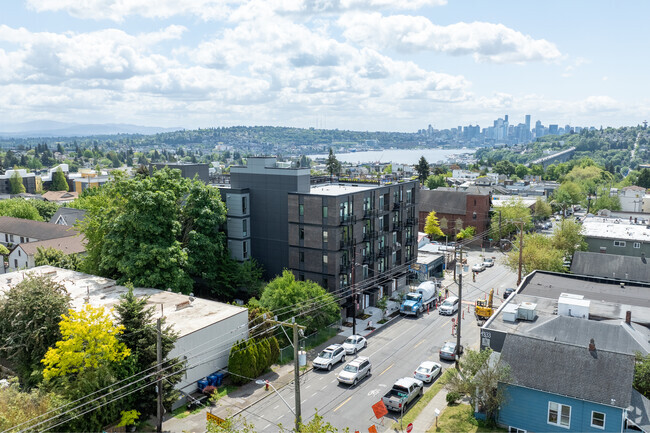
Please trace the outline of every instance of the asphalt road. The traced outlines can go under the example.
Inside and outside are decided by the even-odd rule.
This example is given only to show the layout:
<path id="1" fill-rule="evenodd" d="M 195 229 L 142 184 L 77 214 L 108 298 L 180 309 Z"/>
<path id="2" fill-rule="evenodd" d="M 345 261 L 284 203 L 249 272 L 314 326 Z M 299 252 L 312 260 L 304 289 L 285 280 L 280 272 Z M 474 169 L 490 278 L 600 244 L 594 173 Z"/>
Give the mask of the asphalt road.
<path id="1" fill-rule="evenodd" d="M 363 431 L 376 422 L 371 406 L 379 401 L 398 378 L 410 376 L 421 362 L 428 360 L 440 362 L 446 369 L 454 363 L 439 360 L 438 352 L 444 341 L 455 340 L 451 333 L 451 316 L 439 316 L 437 310 L 416 319 L 410 316 L 397 318 L 393 323 L 380 329 L 369 337 L 368 347 L 359 352 L 359 356 L 369 356 L 372 363 L 372 375 L 353 387 L 339 384 L 335 377 L 345 364 L 340 362 L 332 371 L 314 370 L 303 376 L 301 384 L 301 404 L 303 420 L 308 421 L 316 411 L 335 427 Z M 462 345 L 479 347 L 479 330 L 473 314 L 473 303 L 478 298 L 484 298 L 491 288 L 495 288 L 495 308 L 501 303 L 503 290 L 508 287 L 515 287 L 516 275 L 501 264 L 497 254 L 497 263 L 493 268 L 488 268 L 477 276 L 476 282 L 472 282 L 471 270 L 463 275 L 463 303 L 465 317 L 461 325 Z M 255 425 L 258 431 L 277 431 L 277 423 L 289 428 L 293 427 L 294 415 L 278 395 L 274 395 L 259 402 L 241 413 L 247 420 Z M 292 409 L 294 405 L 294 388 L 292 384 L 279 391 L 281 395 Z M 479 252 L 469 252 L 469 267 L 480 261 Z M 390 412 L 387 418 L 399 419 L 399 414 Z M 457 285 L 449 287 L 450 293 L 457 294 Z M 387 419 L 383 422 L 387 427 L 391 421 Z M 348 356 L 345 361 L 350 361 L 354 356 Z"/>

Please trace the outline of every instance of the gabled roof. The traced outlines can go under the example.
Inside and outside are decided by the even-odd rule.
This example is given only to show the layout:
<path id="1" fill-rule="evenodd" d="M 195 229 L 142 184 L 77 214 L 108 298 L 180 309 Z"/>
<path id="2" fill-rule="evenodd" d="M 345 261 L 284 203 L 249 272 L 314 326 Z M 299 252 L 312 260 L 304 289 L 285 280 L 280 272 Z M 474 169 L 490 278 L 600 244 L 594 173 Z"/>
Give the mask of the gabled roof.
<path id="1" fill-rule="evenodd" d="M 637 391 L 633 389 L 631 397 L 631 405 L 627 409 L 626 418 L 634 423 L 634 424 L 645 432 L 650 432 L 650 401 Z"/>
<path id="2" fill-rule="evenodd" d="M 571 272 L 575 274 L 620 279 L 631 281 L 650 282 L 650 264 L 647 259 L 639 257 L 600 253 L 576 251 L 574 254 L 571 266 Z"/>
<path id="3" fill-rule="evenodd" d="M 50 223 L 11 217 L 3 216 L 0 219 L 0 232 L 42 240 L 52 239 L 57 238 L 76 235 L 77 231 L 70 227 Z"/>
<path id="4" fill-rule="evenodd" d="M 66 201 L 73 200 L 78 198 L 78 192 L 58 191 L 48 191 L 42 195 L 43 199 L 54 202 L 59 201 Z"/>
<path id="5" fill-rule="evenodd" d="M 65 254 L 73 254 L 85 252 L 85 242 L 81 236 L 68 236 L 66 237 L 58 238 L 41 241 L 22 243 L 18 245 L 26 254 L 30 256 L 35 255 L 39 247 L 46 248 L 53 248 L 61 251 Z"/>
<path id="6" fill-rule="evenodd" d="M 631 402 L 631 394 L 634 371 L 634 356 L 608 351 L 598 348 L 598 341 L 595 342 L 596 350 L 592 352 L 588 349 L 588 341 L 583 345 L 575 345 L 512 334 L 507 334 L 501 354 L 500 361 L 510 367 L 510 376 L 506 383 L 550 393 L 621 408 L 627 408 Z"/>
<path id="7" fill-rule="evenodd" d="M 527 335 L 541 338 L 546 340 L 585 346 L 593 337 L 598 348 L 605 350 L 633 355 L 637 352 L 650 353 L 650 347 L 645 336 L 623 321 L 612 322 L 606 321 L 587 320 L 579 318 L 563 316 L 557 316 L 552 319 L 532 328 L 527 331 Z"/>
<path id="8" fill-rule="evenodd" d="M 78 221 L 83 221 L 86 211 L 80 209 L 61 207 L 55 213 L 50 220 L 50 223 L 55 224 L 67 226 L 72 226 Z"/>
<path id="9" fill-rule="evenodd" d="M 441 188 L 434 190 L 420 190 L 420 201 L 418 206 L 420 211 L 429 212 L 434 211 L 437 213 L 464 215 L 466 212 L 467 192 L 460 190 L 456 190 Z"/>

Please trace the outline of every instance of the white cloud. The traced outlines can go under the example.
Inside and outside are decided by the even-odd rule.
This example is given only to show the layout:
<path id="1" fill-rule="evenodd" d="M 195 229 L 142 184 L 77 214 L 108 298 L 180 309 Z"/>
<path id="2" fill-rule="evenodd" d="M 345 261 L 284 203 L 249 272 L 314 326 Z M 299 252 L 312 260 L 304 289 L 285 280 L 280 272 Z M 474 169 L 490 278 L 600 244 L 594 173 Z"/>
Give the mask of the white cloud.
<path id="1" fill-rule="evenodd" d="M 400 51 L 432 51 L 455 55 L 465 55 L 472 54 L 477 61 L 500 63 L 514 63 L 543 60 L 548 61 L 560 59 L 561 53 L 554 44 L 543 39 L 536 39 L 500 24 L 481 22 L 466 23 L 462 22 L 445 26 L 434 25 L 427 17 L 402 15 L 384 16 L 378 13 L 346 13 L 337 22 L 344 30 L 344 36 L 351 42 L 380 49 L 388 48 Z"/>

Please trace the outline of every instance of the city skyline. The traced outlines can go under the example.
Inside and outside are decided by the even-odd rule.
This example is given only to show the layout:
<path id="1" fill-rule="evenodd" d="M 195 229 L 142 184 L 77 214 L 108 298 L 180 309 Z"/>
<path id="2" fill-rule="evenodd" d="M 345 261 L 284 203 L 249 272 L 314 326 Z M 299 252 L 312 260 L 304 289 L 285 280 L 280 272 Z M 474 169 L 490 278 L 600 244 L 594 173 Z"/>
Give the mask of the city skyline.
<path id="1" fill-rule="evenodd" d="M 642 54 L 650 31 L 642 20 L 650 8 L 645 2 L 547 2 L 541 3 L 420 0 L 393 2 L 382 0 L 281 1 L 249 0 L 234 1 L 196 0 L 182 2 L 142 0 L 48 1 L 44 0 L 9 1 L 0 20 L 0 127 L 37 120 L 49 120 L 72 123 L 125 123 L 149 126 L 189 128 L 241 125 L 261 125 L 414 132 L 422 128 L 449 129 L 462 125 L 488 126 L 507 113 L 515 126 L 528 114 L 547 125 L 630 126 L 644 122 L 650 102 L 643 75 L 648 62 Z"/>

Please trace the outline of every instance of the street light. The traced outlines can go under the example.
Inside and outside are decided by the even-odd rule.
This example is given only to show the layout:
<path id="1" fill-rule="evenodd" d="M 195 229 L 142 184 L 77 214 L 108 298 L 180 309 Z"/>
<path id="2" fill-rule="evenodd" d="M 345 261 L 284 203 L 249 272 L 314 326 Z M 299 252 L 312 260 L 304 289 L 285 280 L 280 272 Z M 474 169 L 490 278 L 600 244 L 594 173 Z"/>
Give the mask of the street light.
<path id="1" fill-rule="evenodd" d="M 271 383 L 270 381 L 257 379 L 255 382 L 258 385 L 263 385 L 261 386 L 269 385 L 273 390 L 282 400 L 289 409 L 294 416 L 295 418 L 296 414 L 295 412 L 287 402 L 277 390 Z"/>

